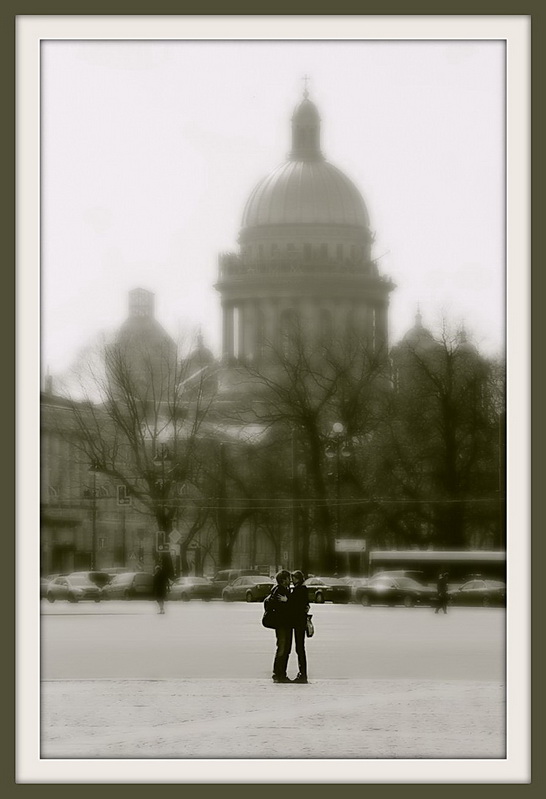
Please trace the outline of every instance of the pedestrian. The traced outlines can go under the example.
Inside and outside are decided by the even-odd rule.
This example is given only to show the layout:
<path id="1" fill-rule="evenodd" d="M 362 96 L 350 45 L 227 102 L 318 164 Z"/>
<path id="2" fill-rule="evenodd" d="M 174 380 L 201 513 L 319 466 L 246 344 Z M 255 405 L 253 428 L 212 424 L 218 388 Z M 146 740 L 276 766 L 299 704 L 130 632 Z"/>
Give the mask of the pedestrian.
<path id="1" fill-rule="evenodd" d="M 305 644 L 307 621 L 310 606 L 309 605 L 307 588 L 304 584 L 304 574 L 299 570 L 295 570 L 292 575 L 293 588 L 290 595 L 288 604 L 291 618 L 295 646 L 298 659 L 298 673 L 293 683 L 308 684 L 307 663 Z"/>
<path id="2" fill-rule="evenodd" d="M 276 584 L 269 595 L 268 602 L 275 611 L 278 622 L 275 629 L 276 639 L 276 649 L 274 661 L 272 678 L 274 683 L 287 683 L 291 682 L 287 675 L 287 667 L 292 645 L 292 624 L 289 607 L 290 585 L 290 572 L 281 569 L 276 576 Z"/>
<path id="3" fill-rule="evenodd" d="M 437 581 L 437 606 L 435 611 L 436 615 L 442 608 L 444 614 L 447 614 L 448 594 L 448 579 L 449 575 L 447 571 L 442 573 L 439 573 Z"/>
<path id="4" fill-rule="evenodd" d="M 169 579 L 167 571 L 163 565 L 157 564 L 154 569 L 153 578 L 153 595 L 159 606 L 159 614 L 165 614 L 164 603 L 166 598 Z"/>

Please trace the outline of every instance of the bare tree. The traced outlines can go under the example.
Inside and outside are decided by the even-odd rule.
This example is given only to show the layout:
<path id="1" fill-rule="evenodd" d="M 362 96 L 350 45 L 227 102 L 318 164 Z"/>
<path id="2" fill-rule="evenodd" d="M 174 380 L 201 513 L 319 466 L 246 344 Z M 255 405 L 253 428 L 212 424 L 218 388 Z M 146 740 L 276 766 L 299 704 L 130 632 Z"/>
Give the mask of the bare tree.
<path id="1" fill-rule="evenodd" d="M 133 341 L 108 343 L 79 367 L 79 392 L 71 397 L 72 420 L 70 434 L 74 444 L 91 466 L 127 489 L 133 498 L 136 509 L 154 518 L 158 531 L 169 534 L 175 522 L 191 511 L 187 546 L 207 516 L 200 511 L 198 443 L 201 429 L 215 395 L 215 379 L 211 369 L 200 367 L 193 358 L 182 355 L 181 350 L 166 335 L 158 341 L 140 343 Z M 186 490 L 193 486 L 194 492 Z"/>
<path id="2" fill-rule="evenodd" d="M 303 543 L 309 542 L 309 526 L 315 531 L 320 549 L 319 564 L 322 569 L 333 569 L 335 562 L 334 540 L 337 527 L 335 507 L 340 498 L 335 494 L 341 477 L 337 473 L 335 484 L 328 478 L 333 466 L 327 456 L 331 440 L 332 424 L 336 421 L 342 424 L 352 451 L 351 468 L 346 470 L 347 482 L 352 483 L 355 494 L 362 493 L 363 485 L 357 465 L 363 455 L 362 443 L 379 422 L 379 394 L 387 388 L 386 358 L 384 353 L 376 352 L 357 336 L 349 336 L 342 341 L 316 342 L 296 320 L 278 345 L 269 344 L 260 363 L 246 363 L 241 371 L 248 383 L 253 416 L 260 424 L 277 429 L 277 434 L 283 435 L 289 452 L 289 442 L 296 441 L 298 463 L 304 467 L 305 479 L 294 477 L 292 493 L 305 489 L 309 496 L 308 501 L 300 502 L 298 514 L 301 524 Z M 303 557 L 307 560 L 308 554 L 304 545 Z"/>
<path id="3" fill-rule="evenodd" d="M 419 541 L 418 526 L 430 529 L 436 545 L 458 548 L 469 544 L 469 531 L 473 524 L 486 525 L 498 520 L 498 481 L 500 451 L 498 444 L 499 414 L 503 405 L 502 378 L 491 362 L 481 356 L 461 332 L 450 334 L 444 324 L 443 336 L 425 347 L 408 344 L 400 348 L 396 356 L 396 386 L 388 419 L 390 442 L 385 445 L 384 467 L 390 478 L 391 491 L 401 499 L 400 509 L 405 509 L 406 530 L 396 510 L 390 510 L 390 522 L 396 524 L 402 534 L 411 535 L 406 522 L 414 522 L 413 537 Z"/>

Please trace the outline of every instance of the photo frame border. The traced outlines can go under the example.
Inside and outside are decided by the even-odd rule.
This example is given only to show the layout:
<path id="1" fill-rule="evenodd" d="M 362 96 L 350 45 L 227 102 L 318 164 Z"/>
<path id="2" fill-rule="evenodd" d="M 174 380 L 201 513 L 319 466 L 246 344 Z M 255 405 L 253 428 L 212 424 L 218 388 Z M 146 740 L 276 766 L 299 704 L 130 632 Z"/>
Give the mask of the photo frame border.
<path id="1" fill-rule="evenodd" d="M 17 782 L 210 782 L 210 766 L 214 763 L 219 783 L 248 782 L 318 783 L 407 782 L 528 782 L 530 771 L 530 681 L 528 655 L 530 648 L 530 606 L 527 592 L 510 600 L 507 615 L 508 641 L 508 757 L 503 761 L 301 760 L 195 760 L 96 761 L 39 759 L 39 638 L 39 599 L 22 594 L 21 563 L 39 570 L 39 550 L 35 536 L 39 513 L 39 461 L 36 444 L 39 437 L 40 326 L 39 227 L 40 165 L 36 137 L 39 127 L 39 42 L 49 38 L 134 38 L 309 39 L 373 39 L 506 38 L 509 57 L 507 76 L 508 186 L 507 288 L 508 438 L 508 475 L 509 485 L 508 530 L 523 530 L 523 540 L 508 540 L 508 580 L 524 579 L 530 569 L 530 442 L 529 438 L 530 330 L 520 322 L 529 318 L 530 287 L 529 192 L 529 100 L 530 18 L 526 16 L 454 17 L 291 16 L 233 17 L 73 16 L 21 16 L 17 18 L 17 183 L 17 353 L 18 365 L 17 398 L 18 423 L 17 508 L 18 514 L 16 548 L 18 575 L 17 608 Z M 21 486 L 28 493 L 21 503 Z M 388 781 L 380 774 L 388 770 Z"/>

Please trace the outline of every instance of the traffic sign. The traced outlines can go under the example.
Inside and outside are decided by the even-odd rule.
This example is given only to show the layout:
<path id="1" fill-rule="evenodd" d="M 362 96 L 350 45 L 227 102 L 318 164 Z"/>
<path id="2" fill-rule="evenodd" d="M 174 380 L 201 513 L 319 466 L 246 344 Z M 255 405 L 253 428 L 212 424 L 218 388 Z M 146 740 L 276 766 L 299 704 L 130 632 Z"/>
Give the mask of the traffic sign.
<path id="1" fill-rule="evenodd" d="M 366 540 L 362 539 L 335 539 L 335 552 L 361 552 L 366 550 Z"/>
<path id="2" fill-rule="evenodd" d="M 181 541 L 181 536 L 178 530 L 174 529 L 169 533 L 168 538 L 170 543 L 173 544 L 177 544 Z"/>
<path id="3" fill-rule="evenodd" d="M 126 506 L 131 504 L 131 498 L 130 493 L 128 489 L 124 484 L 119 484 L 121 485 L 117 485 L 117 502 L 118 506 Z"/>
<path id="4" fill-rule="evenodd" d="M 129 559 L 132 560 L 137 560 L 137 556 L 135 552 L 133 552 L 129 555 Z"/>

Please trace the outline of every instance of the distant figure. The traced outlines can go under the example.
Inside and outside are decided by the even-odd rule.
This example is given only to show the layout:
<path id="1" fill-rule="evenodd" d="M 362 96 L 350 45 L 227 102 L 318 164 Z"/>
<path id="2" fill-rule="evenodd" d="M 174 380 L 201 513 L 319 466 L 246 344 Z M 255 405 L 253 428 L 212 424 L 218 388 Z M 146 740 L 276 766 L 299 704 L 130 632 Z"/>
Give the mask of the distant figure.
<path id="1" fill-rule="evenodd" d="M 293 682 L 305 684 L 308 683 L 305 643 L 307 621 L 307 617 L 310 608 L 308 600 L 308 593 L 307 588 L 304 584 L 304 575 L 301 571 L 297 570 L 292 573 L 293 588 L 288 603 L 293 631 L 296 651 L 298 659 L 298 673 Z"/>
<path id="2" fill-rule="evenodd" d="M 292 644 L 292 623 L 288 604 L 290 592 L 290 572 L 282 570 L 275 575 L 277 584 L 272 590 L 268 600 L 275 609 L 279 622 L 275 630 L 276 636 L 276 651 L 273 666 L 273 673 L 272 678 L 275 683 L 291 683 L 287 675 L 287 666 Z"/>
<path id="3" fill-rule="evenodd" d="M 167 572 L 163 565 L 155 565 L 153 576 L 153 595 L 159 606 L 159 614 L 165 614 L 164 603 L 166 598 L 169 579 Z"/>
<path id="4" fill-rule="evenodd" d="M 437 584 L 437 606 L 435 612 L 436 614 L 442 609 L 445 615 L 447 613 L 448 595 L 448 579 L 449 575 L 448 572 L 443 572 L 438 575 Z"/>

